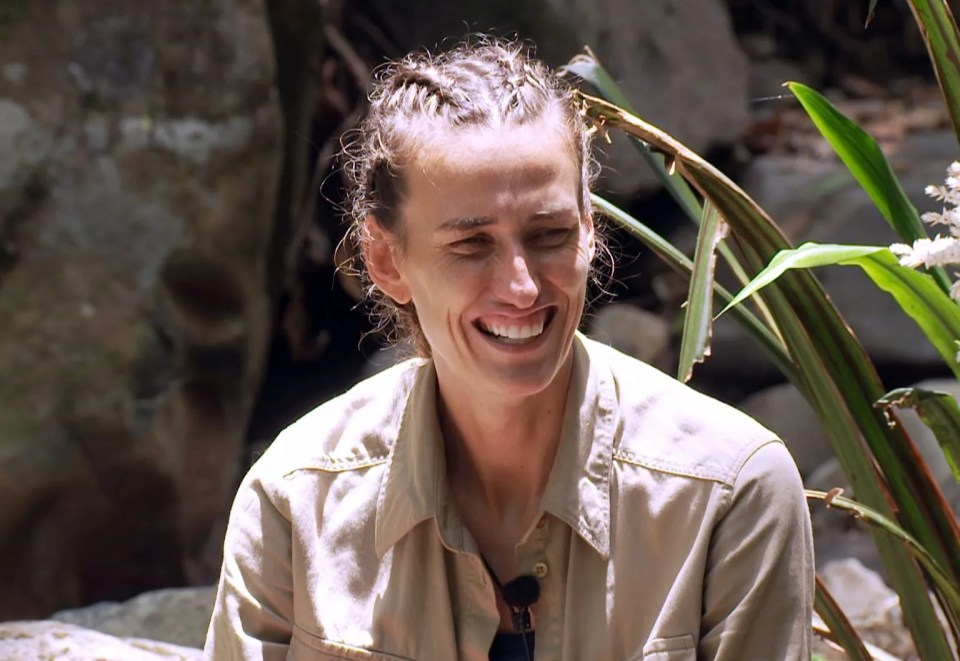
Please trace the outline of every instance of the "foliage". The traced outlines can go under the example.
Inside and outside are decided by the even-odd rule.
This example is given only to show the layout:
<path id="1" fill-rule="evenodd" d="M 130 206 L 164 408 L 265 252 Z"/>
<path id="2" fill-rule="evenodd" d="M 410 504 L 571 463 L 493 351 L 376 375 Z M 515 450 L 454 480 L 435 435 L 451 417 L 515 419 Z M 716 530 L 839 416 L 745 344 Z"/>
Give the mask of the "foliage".
<path id="1" fill-rule="evenodd" d="M 923 660 L 960 659 L 960 528 L 924 461 L 896 417 L 894 405 L 913 405 L 934 428 L 954 467 L 960 445 L 960 409 L 935 396 L 917 392 L 885 393 L 874 366 L 809 269 L 822 264 L 847 264 L 861 267 L 878 287 L 889 293 L 921 328 L 958 377 L 957 341 L 960 336 L 960 308 L 949 298 L 950 280 L 941 268 L 920 272 L 902 265 L 887 247 L 806 245 L 794 250 L 773 220 L 735 184 L 679 142 L 624 108 L 584 93 L 584 114 L 598 131 L 622 130 L 634 139 L 686 214 L 701 227 L 696 253 L 691 261 L 664 246 L 669 244 L 642 223 L 600 198 L 596 206 L 636 235 L 690 281 L 679 376 L 687 379 L 694 364 L 708 352 L 714 293 L 725 302 L 817 412 L 857 498 L 856 504 L 833 494 L 809 494 L 853 512 L 870 523 L 889 581 L 900 597 L 904 618 Z M 790 89 L 889 223 L 906 242 L 927 238 L 923 224 L 873 139 L 810 88 L 791 83 Z M 960 40 L 948 7 L 943 2 L 910 0 L 925 37 L 955 125 L 960 126 Z M 864 646 L 820 585 L 816 608 L 851 658 L 867 658 Z M 606 99 L 627 105 L 598 61 L 589 55 L 575 58 L 567 69 L 589 82 Z M 734 299 L 713 280 L 715 250 L 752 282 Z M 748 297 L 756 304 L 756 313 L 739 304 Z M 945 617 L 944 625 L 937 617 L 937 605 Z M 726 242 L 738 249 L 737 258 Z"/>

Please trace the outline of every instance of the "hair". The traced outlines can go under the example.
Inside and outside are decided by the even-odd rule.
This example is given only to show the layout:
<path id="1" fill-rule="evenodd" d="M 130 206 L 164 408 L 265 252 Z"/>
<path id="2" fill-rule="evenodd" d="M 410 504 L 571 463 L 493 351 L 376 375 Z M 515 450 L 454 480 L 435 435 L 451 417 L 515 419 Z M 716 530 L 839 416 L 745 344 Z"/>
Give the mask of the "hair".
<path id="1" fill-rule="evenodd" d="M 482 36 L 463 41 L 452 49 L 435 55 L 425 51 L 412 53 L 375 71 L 368 114 L 344 146 L 343 160 L 347 189 L 346 215 L 350 226 L 345 240 L 352 242 L 354 271 L 360 276 L 380 329 L 393 327 L 397 341 L 409 340 L 418 355 L 431 356 L 430 348 L 421 330 L 413 302 L 400 306 L 370 283 L 363 258 L 364 221 L 372 215 L 381 228 L 403 242 L 405 236 L 400 211 L 405 192 L 403 163 L 410 158 L 427 127 L 478 127 L 521 126 L 535 121 L 554 111 L 564 123 L 572 154 L 578 161 L 582 177 L 578 200 L 582 216 L 593 215 L 589 192 L 597 173 L 591 152 L 590 135 L 571 87 L 544 63 L 532 57 L 532 48 L 514 40 Z"/>

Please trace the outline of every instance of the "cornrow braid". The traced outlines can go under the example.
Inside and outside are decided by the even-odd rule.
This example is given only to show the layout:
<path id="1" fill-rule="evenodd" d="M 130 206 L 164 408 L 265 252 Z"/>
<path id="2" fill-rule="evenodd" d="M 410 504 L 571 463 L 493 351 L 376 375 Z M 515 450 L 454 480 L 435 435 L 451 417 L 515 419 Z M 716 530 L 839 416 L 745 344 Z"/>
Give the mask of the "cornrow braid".
<path id="1" fill-rule="evenodd" d="M 400 307 L 370 283 L 362 259 L 363 223 L 373 215 L 381 227 L 403 241 L 405 232 L 398 214 L 406 191 L 401 164 L 414 153 L 425 128 L 438 125 L 452 127 L 476 126 L 481 127 L 515 126 L 536 121 L 552 110 L 559 110 L 582 173 L 579 200 L 582 213 L 591 214 L 589 191 L 595 175 L 588 134 L 570 87 L 543 63 L 531 57 L 528 48 L 519 42 L 484 36 L 467 41 L 443 53 L 415 52 L 374 72 L 374 86 L 369 96 L 370 108 L 364 120 L 345 142 L 342 160 L 347 182 L 347 216 L 350 223 L 347 240 L 353 243 L 354 271 L 360 275 L 381 327 L 393 325 L 400 340 L 411 339 L 418 354 L 429 356 L 431 351 L 420 329 L 412 304 Z"/>

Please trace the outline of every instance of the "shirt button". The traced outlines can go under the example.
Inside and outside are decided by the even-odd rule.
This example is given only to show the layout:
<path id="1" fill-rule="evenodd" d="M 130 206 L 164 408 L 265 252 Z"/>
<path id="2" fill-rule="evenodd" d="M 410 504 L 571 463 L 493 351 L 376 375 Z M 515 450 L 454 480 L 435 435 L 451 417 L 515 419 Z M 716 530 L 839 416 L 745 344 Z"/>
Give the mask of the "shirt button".
<path id="1" fill-rule="evenodd" d="M 537 528 L 542 528 L 546 525 L 547 519 L 546 515 L 543 515 L 539 520 L 537 524 Z"/>
<path id="2" fill-rule="evenodd" d="M 549 568 L 547 564 L 543 562 L 538 562 L 533 565 L 533 572 L 535 576 L 539 579 L 543 579 L 547 576 L 549 572 Z"/>

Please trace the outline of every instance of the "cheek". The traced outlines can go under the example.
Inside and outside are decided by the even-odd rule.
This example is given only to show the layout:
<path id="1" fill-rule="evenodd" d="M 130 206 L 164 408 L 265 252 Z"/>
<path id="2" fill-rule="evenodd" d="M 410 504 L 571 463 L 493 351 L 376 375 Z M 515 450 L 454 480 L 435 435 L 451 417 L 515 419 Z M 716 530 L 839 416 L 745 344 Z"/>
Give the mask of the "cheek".
<path id="1" fill-rule="evenodd" d="M 580 289 L 585 287 L 590 271 L 590 261 L 588 252 L 584 248 L 579 247 L 555 259 L 546 260 L 543 264 L 544 271 L 552 282 L 562 286 L 566 289 Z"/>
<path id="2" fill-rule="evenodd" d="M 455 266 L 448 265 L 441 268 L 425 269 L 418 272 L 413 280 L 414 296 L 418 309 L 435 317 L 456 315 L 460 313 L 486 290 L 489 279 L 489 269 L 477 264 L 461 263 Z"/>

